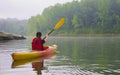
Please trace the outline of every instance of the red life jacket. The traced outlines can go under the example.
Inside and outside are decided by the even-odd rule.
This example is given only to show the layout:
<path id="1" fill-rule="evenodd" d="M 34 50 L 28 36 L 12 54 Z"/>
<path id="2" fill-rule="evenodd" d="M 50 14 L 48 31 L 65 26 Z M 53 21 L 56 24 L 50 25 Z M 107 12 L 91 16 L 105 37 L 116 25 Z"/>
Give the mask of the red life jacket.
<path id="1" fill-rule="evenodd" d="M 43 49 L 42 39 L 41 38 L 38 38 L 38 41 L 36 37 L 35 38 L 33 38 L 33 40 L 32 40 L 32 50 L 35 50 L 35 51 L 42 51 Z M 37 40 L 37 41 L 36 40 Z"/>

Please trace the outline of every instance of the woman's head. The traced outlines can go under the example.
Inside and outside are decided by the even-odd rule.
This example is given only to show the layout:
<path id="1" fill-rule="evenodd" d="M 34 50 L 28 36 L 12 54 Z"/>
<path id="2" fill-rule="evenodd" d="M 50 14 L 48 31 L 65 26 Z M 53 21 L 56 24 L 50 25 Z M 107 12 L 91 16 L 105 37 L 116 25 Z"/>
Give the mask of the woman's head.
<path id="1" fill-rule="evenodd" d="M 37 32 L 36 35 L 36 37 L 41 37 L 42 35 L 42 33 L 41 32 Z"/>

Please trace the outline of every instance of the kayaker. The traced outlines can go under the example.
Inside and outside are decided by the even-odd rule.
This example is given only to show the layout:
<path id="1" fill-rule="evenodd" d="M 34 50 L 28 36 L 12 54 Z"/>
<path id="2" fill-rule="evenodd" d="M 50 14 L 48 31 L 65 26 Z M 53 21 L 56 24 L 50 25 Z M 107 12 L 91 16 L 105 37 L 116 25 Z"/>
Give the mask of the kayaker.
<path id="1" fill-rule="evenodd" d="M 47 34 L 45 39 L 43 39 L 41 38 L 42 34 L 41 32 L 37 32 L 36 35 L 37 36 L 33 38 L 32 43 L 32 50 L 38 51 L 42 51 L 43 49 L 43 44 L 48 40 L 48 36 Z"/>

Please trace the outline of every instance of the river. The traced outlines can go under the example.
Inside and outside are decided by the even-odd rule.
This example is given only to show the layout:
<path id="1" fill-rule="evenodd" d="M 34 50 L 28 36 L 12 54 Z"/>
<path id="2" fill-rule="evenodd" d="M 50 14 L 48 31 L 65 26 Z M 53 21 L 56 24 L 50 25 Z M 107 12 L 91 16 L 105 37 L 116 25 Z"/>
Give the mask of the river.
<path id="1" fill-rule="evenodd" d="M 120 37 L 50 37 L 46 44 L 44 45 L 51 45 L 55 44 L 58 45 L 57 54 L 56 54 L 52 56 L 48 59 L 44 59 L 44 63 L 43 64 L 45 68 L 46 69 L 40 70 L 39 69 L 35 70 L 35 69 L 32 62 L 30 62 L 26 64 L 20 65 L 16 67 L 12 67 L 14 62 L 11 57 L 11 54 L 15 52 L 26 51 L 31 51 L 31 38 L 29 38 L 25 40 L 18 40 L 4 41 L 0 41 L 0 75 L 40 75 L 120 75 Z M 39 67 L 39 65 L 36 66 Z"/>

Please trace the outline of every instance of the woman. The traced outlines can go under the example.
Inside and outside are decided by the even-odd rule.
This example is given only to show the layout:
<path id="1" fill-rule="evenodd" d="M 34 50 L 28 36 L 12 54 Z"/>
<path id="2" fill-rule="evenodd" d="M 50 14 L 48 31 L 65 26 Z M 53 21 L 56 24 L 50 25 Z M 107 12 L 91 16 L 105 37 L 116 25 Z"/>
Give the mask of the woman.
<path id="1" fill-rule="evenodd" d="M 42 34 L 41 32 L 37 32 L 36 35 L 37 36 L 33 38 L 32 43 L 32 50 L 36 51 L 40 51 L 45 50 L 43 48 L 43 44 L 47 41 L 48 37 L 48 36 L 47 34 L 45 39 L 43 39 L 41 38 Z"/>

